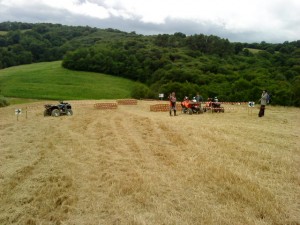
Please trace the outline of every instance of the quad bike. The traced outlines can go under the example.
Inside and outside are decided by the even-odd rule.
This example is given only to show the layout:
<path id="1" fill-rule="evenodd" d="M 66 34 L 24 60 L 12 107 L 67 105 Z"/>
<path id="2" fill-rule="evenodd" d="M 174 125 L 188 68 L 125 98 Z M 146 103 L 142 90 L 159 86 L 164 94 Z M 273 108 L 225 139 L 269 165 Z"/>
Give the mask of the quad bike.
<path id="1" fill-rule="evenodd" d="M 187 112 L 190 115 L 194 114 L 198 114 L 203 113 L 203 111 L 200 106 L 200 103 L 199 102 L 195 102 L 187 100 L 186 100 L 182 102 L 181 101 L 182 111 L 182 112 L 186 114 Z"/>
<path id="2" fill-rule="evenodd" d="M 215 102 L 211 100 L 213 99 L 208 99 L 208 103 L 207 101 L 206 104 L 203 108 L 204 113 L 205 112 L 209 110 L 212 110 L 212 112 L 223 112 L 223 113 L 225 112 L 224 107 L 221 107 L 221 103 L 219 102 Z"/>
<path id="3" fill-rule="evenodd" d="M 58 105 L 53 105 L 49 104 L 43 105 L 45 106 L 44 115 L 45 116 L 52 116 L 57 117 L 61 115 L 65 115 L 69 116 L 73 115 L 72 107 L 69 103 L 61 101 L 60 102 Z"/>

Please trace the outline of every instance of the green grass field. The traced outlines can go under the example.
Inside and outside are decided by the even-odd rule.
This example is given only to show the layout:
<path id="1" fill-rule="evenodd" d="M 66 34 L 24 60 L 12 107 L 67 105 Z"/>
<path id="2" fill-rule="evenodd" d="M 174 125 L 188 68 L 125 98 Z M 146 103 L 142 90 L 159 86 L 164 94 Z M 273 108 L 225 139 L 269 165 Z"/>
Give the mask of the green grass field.
<path id="1" fill-rule="evenodd" d="M 259 52 L 263 51 L 263 50 L 251 48 L 244 48 L 247 49 L 252 53 L 255 54 Z"/>
<path id="2" fill-rule="evenodd" d="M 0 85 L 1 95 L 8 97 L 32 99 L 74 100 L 87 99 L 107 99 L 130 98 L 131 92 L 135 82 L 123 78 L 97 73 L 74 71 L 66 69 L 61 66 L 61 61 L 57 61 L 53 62 L 49 62 L 18 66 L 0 70 Z"/>
<path id="3" fill-rule="evenodd" d="M 5 35 L 7 34 L 7 31 L 0 31 L 0 35 L 4 36 Z"/>

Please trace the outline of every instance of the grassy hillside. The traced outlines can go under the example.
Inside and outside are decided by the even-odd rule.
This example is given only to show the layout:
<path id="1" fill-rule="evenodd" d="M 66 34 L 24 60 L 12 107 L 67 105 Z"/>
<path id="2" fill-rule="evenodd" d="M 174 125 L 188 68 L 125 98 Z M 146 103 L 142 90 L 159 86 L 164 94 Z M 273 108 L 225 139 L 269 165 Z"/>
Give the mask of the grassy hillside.
<path id="1" fill-rule="evenodd" d="M 296 41 L 273 44 L 264 42 L 258 43 L 248 43 L 230 42 L 226 39 L 211 35 L 198 34 L 189 35 L 179 32 L 173 34 L 145 35 L 137 35 L 134 31 L 129 33 L 111 28 L 103 29 L 84 26 L 68 26 L 59 24 L 43 23 L 33 24 L 7 21 L 0 24 L 0 69 L 21 65 L 42 62 L 49 62 L 62 60 L 64 68 L 79 71 L 86 71 L 114 75 L 143 83 L 149 87 L 135 88 L 137 94 L 132 95 L 137 98 L 152 98 L 159 93 L 169 93 L 175 90 L 177 98 L 181 99 L 186 96 L 192 97 L 198 92 L 205 98 L 217 96 L 220 101 L 252 101 L 260 97 L 262 90 L 267 89 L 272 98 L 272 105 L 300 106 L 300 56 L 299 52 L 300 42 Z M 53 93 L 42 93 L 41 98 L 61 98 L 61 92 L 58 97 L 55 89 Z M 11 90 L 7 94 L 15 96 L 21 91 Z M 88 98 L 99 98 L 98 93 L 92 93 Z M 80 92 L 79 98 L 87 98 L 80 94 L 89 92 L 84 90 Z M 74 98 L 74 94 L 67 93 L 67 98 Z M 67 75 L 62 75 L 69 82 Z M 36 94 L 38 90 L 29 93 Z M 89 87 L 89 91 L 94 89 Z M 40 83 L 37 88 L 41 87 Z"/>
<path id="2" fill-rule="evenodd" d="M 6 35 L 7 33 L 7 31 L 0 31 L 0 35 Z"/>
<path id="3" fill-rule="evenodd" d="M 253 53 L 254 54 L 258 53 L 262 51 L 263 51 L 263 50 L 251 48 L 243 48 L 249 50 L 249 52 Z"/>
<path id="4" fill-rule="evenodd" d="M 134 82 L 126 79 L 111 76 L 103 74 L 87 72 L 72 71 L 61 67 L 61 61 L 57 61 L 53 62 L 41 63 L 19 66 L 0 70 L 0 86 L 1 94 L 7 97 L 29 98 L 38 99 L 60 99 L 64 100 L 77 99 L 106 99 L 129 98 Z"/>

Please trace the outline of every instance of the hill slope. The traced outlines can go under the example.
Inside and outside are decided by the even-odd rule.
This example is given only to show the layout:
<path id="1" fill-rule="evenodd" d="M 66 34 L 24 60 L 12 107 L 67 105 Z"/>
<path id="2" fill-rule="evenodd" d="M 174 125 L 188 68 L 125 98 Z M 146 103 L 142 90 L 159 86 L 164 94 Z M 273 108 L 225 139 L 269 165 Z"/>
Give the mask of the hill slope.
<path id="1" fill-rule="evenodd" d="M 222 101 L 252 101 L 260 98 L 262 90 L 267 89 L 272 96 L 271 104 L 300 106 L 300 40 L 296 41 L 273 44 L 264 42 L 258 43 L 232 43 L 217 36 L 200 34 L 189 35 L 179 32 L 172 34 L 163 34 L 146 36 L 137 34 L 133 32 L 129 33 L 110 28 L 106 29 L 93 28 L 85 26 L 69 26 L 46 23 L 33 24 L 7 21 L 0 24 L 0 69 L 18 65 L 51 61 L 64 60 L 63 64 L 65 68 L 81 71 L 87 71 L 108 74 L 141 82 L 149 87 L 140 89 L 138 98 L 151 98 L 159 93 L 169 93 L 176 90 L 176 96 L 181 99 L 186 96 L 192 97 L 199 91 L 204 98 L 217 96 Z"/>
<path id="2" fill-rule="evenodd" d="M 62 99 L 66 100 L 75 99 L 106 99 L 129 98 L 134 82 L 127 79 L 97 73 L 73 71 L 61 67 L 61 63 L 59 60 L 54 62 L 40 63 L 28 65 L 18 66 L 0 70 L 0 89 L 3 95 L 10 97 L 42 99 Z"/>

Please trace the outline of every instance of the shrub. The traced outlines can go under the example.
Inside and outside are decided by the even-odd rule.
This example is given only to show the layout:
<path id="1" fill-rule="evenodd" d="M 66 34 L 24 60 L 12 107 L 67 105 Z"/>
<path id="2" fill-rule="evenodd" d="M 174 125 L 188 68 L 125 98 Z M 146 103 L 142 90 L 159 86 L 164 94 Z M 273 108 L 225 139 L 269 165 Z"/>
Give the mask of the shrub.
<path id="1" fill-rule="evenodd" d="M 150 98 L 154 98 L 154 94 L 153 93 L 148 86 L 145 85 L 141 83 L 136 83 L 136 84 L 133 89 L 131 93 L 131 96 L 136 99 Z"/>
<path id="2" fill-rule="evenodd" d="M 0 107 L 4 107 L 9 105 L 9 103 L 7 99 L 2 96 L 0 96 Z"/>

